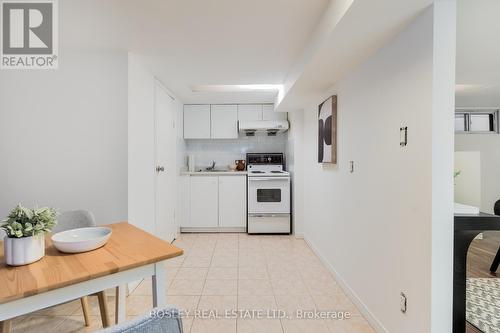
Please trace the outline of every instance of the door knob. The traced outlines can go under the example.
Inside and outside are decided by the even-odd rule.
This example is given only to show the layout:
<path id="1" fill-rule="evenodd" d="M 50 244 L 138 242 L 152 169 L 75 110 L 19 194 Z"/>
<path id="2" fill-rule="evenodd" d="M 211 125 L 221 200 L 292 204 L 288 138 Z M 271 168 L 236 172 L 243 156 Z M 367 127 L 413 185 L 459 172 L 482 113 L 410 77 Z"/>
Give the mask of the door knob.
<path id="1" fill-rule="evenodd" d="M 159 174 L 159 172 L 164 172 L 165 170 L 166 169 L 162 166 L 158 166 L 157 165 L 156 170 Z"/>

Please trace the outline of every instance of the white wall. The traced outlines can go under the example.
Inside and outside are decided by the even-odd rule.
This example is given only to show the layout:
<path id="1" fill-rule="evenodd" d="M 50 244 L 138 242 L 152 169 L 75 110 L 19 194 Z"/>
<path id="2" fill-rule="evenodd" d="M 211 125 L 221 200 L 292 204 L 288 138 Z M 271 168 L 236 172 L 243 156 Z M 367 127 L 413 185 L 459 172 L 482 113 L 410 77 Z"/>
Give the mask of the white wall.
<path id="1" fill-rule="evenodd" d="M 127 219 L 127 54 L 122 52 L 72 52 L 67 50 L 61 55 L 59 70 L 0 71 L 0 217 L 4 217 L 13 206 L 20 202 L 27 206 L 52 206 L 62 211 L 76 209 L 87 209 L 93 212 L 99 225 Z"/>
<path id="2" fill-rule="evenodd" d="M 500 178 L 499 174 L 500 166 L 500 135 L 496 134 L 457 134 L 455 137 L 455 151 L 476 151 L 480 152 L 481 158 L 481 211 L 488 213 L 493 213 L 494 203 L 498 200 L 500 200 Z"/>
<path id="3" fill-rule="evenodd" d="M 304 111 L 303 145 L 295 144 L 302 133 L 294 133 L 294 169 L 298 161 L 303 161 L 295 177 L 296 189 L 301 187 L 303 200 L 296 203 L 296 220 L 306 239 L 327 264 L 379 332 L 432 332 L 451 332 L 451 302 L 453 187 L 452 179 L 453 165 L 453 57 L 446 58 L 435 44 L 436 30 L 447 29 L 448 38 L 454 39 L 449 30 L 453 28 L 453 9 L 450 20 L 430 7 L 390 42 L 342 80 L 319 100 Z M 338 94 L 338 165 L 317 164 L 317 105 L 332 94 Z M 408 126 L 409 145 L 403 149 L 399 145 L 399 127 Z M 400 313 L 399 295 L 403 290 L 408 298 L 408 313 Z M 437 80 L 434 65 L 443 59 L 449 63 L 441 70 L 442 81 Z M 290 119 L 293 130 L 301 127 L 301 117 L 291 115 Z M 355 172 L 350 175 L 348 165 L 351 160 L 355 162 Z M 438 277 L 432 274 L 436 264 L 441 264 Z M 435 22 L 439 17 L 447 25 L 439 28 Z M 435 239 L 441 237 L 442 241 L 440 249 L 434 246 Z M 443 208 L 436 212 L 432 207 L 440 204 Z M 434 132 L 439 128 L 444 129 L 440 136 Z M 442 158 L 434 156 L 440 150 Z"/>
<path id="4" fill-rule="evenodd" d="M 460 173 L 454 180 L 455 185 L 454 190 L 454 201 L 459 203 L 476 207 L 481 207 L 481 156 L 480 152 L 474 151 L 461 151 L 459 152 L 455 152 L 454 169 L 455 171 L 459 171 Z"/>
<path id="5" fill-rule="evenodd" d="M 288 139 L 286 149 L 287 167 L 291 175 L 292 207 L 292 232 L 298 237 L 304 237 L 304 232 L 303 227 L 305 222 L 304 219 L 304 173 L 303 169 L 304 165 L 303 161 L 304 131 L 303 125 L 304 121 L 304 114 L 302 111 L 288 112 L 288 118 L 291 124 L 290 129 L 288 132 Z"/>
<path id="6" fill-rule="evenodd" d="M 433 6 L 433 47 L 432 70 L 433 74 L 432 87 L 432 211 L 431 234 L 432 243 L 431 270 L 431 307 L 430 315 L 431 325 L 430 329 L 431 333 L 452 332 L 453 267 L 453 245 L 454 223 L 453 184 L 454 138 L 455 80 L 456 38 L 456 0 L 435 0 Z M 427 290 L 422 288 L 421 293 Z"/>

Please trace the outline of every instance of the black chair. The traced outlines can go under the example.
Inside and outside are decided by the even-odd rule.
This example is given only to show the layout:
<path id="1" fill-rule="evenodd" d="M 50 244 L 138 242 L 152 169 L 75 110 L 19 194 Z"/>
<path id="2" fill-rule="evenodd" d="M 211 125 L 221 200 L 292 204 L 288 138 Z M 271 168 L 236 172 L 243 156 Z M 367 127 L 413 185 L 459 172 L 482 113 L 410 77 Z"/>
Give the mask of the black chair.
<path id="1" fill-rule="evenodd" d="M 492 273 L 496 273 L 497 270 L 500 263 L 500 246 L 495 257 L 490 268 L 490 272 Z M 494 206 L 494 214 L 496 215 L 500 215 L 500 200 L 497 200 Z"/>

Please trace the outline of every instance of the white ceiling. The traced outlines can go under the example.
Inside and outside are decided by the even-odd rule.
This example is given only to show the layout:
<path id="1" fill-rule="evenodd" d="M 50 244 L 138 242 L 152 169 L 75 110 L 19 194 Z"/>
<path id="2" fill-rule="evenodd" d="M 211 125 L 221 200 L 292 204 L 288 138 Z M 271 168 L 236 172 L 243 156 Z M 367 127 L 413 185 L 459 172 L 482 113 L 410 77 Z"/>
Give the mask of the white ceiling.
<path id="1" fill-rule="evenodd" d="M 61 15 L 61 55 L 65 49 L 92 49 L 96 48 L 129 50 L 142 55 L 156 76 L 185 103 L 208 102 L 274 102 L 275 92 L 243 93 L 192 93 L 188 86 L 215 84 L 280 84 L 298 57 L 329 1 L 324 0 L 106 0 L 59 0 Z"/>
<path id="2" fill-rule="evenodd" d="M 277 108 L 281 111 L 303 109 L 318 101 L 326 91 L 351 70 L 361 63 L 393 37 L 424 9 L 432 4 L 432 0 L 408 0 L 404 1 L 398 0 L 354 0 L 340 20 L 324 38 L 323 44 L 317 46 L 314 54 L 303 68 L 299 77 L 291 82 L 284 82 L 289 91 Z M 341 0 L 345 3 L 349 0 Z"/>
<path id="3" fill-rule="evenodd" d="M 456 79 L 458 86 L 456 97 L 457 106 L 491 106 L 500 107 L 500 21 L 499 17 L 500 11 L 500 0 L 458 0 L 457 25 L 457 46 Z"/>
<path id="4" fill-rule="evenodd" d="M 307 103 L 332 85 L 348 71 L 369 56 L 424 8 L 431 4 L 432 0 L 292 0 L 59 0 L 61 23 L 61 56 L 65 49 L 117 49 L 140 54 L 153 73 L 176 95 L 185 103 L 249 103 L 274 102 L 276 93 L 272 92 L 192 92 L 190 87 L 197 85 L 262 84 L 285 84 L 288 92 L 282 107 L 295 109 L 305 107 Z M 500 76 L 484 74 L 478 77 L 468 74 L 472 70 L 483 73 L 498 56 L 490 56 L 478 50 L 467 55 L 459 55 L 457 75 L 459 82 L 476 84 Z M 495 22 L 500 4 L 499 0 L 458 0 L 464 3 L 459 8 L 459 20 L 463 21 L 464 11 L 473 15 L 489 15 L 483 21 Z M 500 46 L 494 42 L 499 34 L 477 26 L 471 19 L 465 23 L 474 27 L 459 28 L 459 34 L 464 30 L 481 34 L 481 38 L 473 37 L 458 42 L 460 54 L 471 43 L 487 44 L 500 50 Z M 478 1 L 497 5 L 497 9 L 482 13 L 473 5 Z M 333 17 L 331 8 L 340 8 L 339 12 L 347 11 L 336 24 L 327 25 Z M 478 70 L 473 60 L 479 55 L 485 58 Z"/>

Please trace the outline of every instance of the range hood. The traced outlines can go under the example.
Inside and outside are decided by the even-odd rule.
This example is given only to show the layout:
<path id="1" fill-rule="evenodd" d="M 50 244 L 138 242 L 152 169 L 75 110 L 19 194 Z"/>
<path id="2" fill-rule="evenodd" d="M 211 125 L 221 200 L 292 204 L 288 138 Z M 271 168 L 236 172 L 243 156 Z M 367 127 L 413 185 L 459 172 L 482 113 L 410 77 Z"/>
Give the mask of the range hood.
<path id="1" fill-rule="evenodd" d="M 266 134 L 269 136 L 275 136 L 276 134 L 286 132 L 289 128 L 289 124 L 287 120 L 261 120 L 259 121 L 239 121 L 238 124 L 239 131 L 243 133 L 247 136 L 253 136 L 257 133 L 261 133 Z"/>

